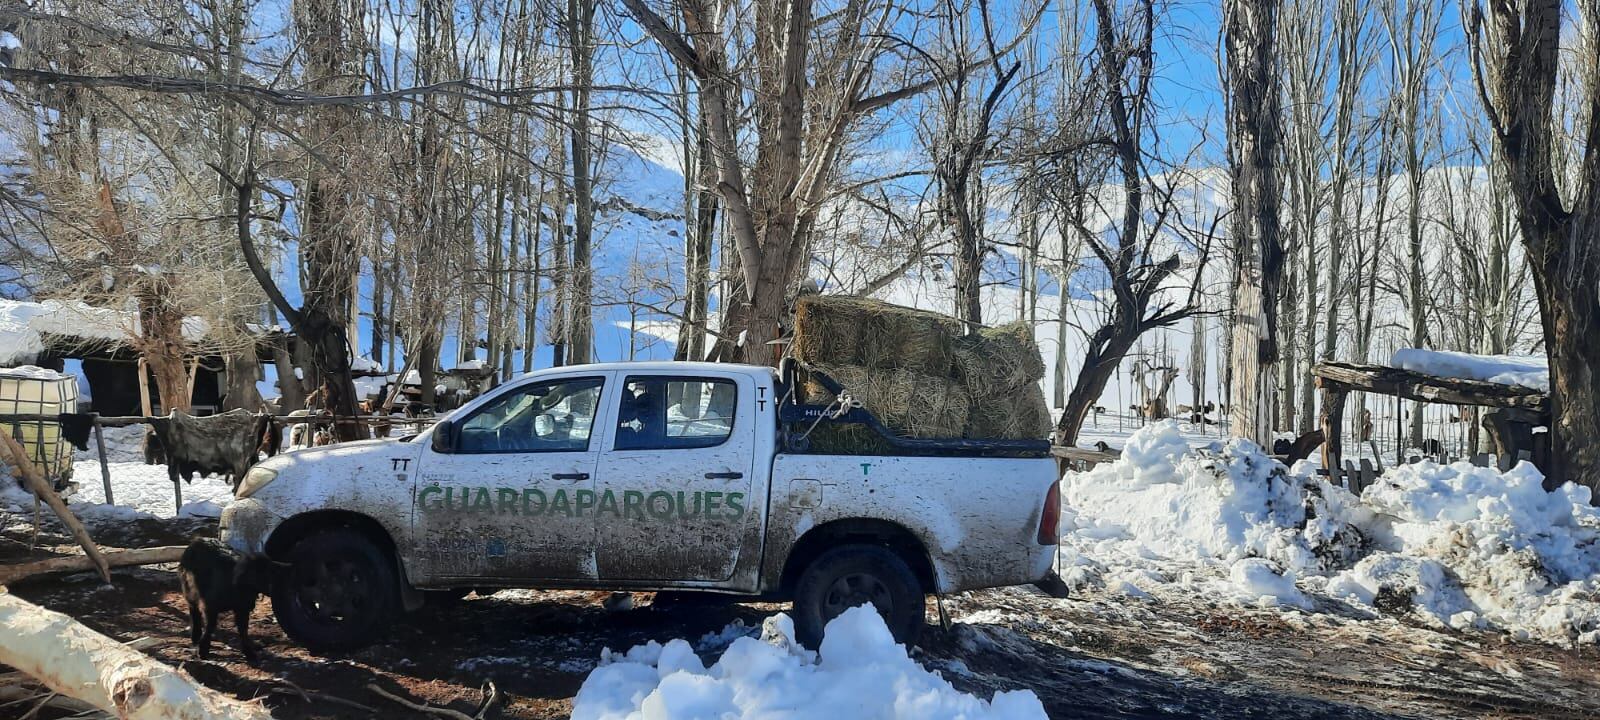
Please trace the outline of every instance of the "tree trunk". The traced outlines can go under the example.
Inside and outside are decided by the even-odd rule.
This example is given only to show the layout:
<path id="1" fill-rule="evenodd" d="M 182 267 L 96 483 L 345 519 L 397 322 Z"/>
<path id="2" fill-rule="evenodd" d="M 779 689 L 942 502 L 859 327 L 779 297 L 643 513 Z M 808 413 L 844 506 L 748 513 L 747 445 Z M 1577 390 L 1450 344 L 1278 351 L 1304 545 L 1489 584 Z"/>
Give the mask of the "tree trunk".
<path id="1" fill-rule="evenodd" d="M 302 307 L 294 327 L 301 341 L 309 345 L 312 369 L 324 394 L 324 406 L 338 415 L 358 415 L 350 365 L 346 322 L 355 303 L 351 278 L 359 267 L 359 252 L 348 223 L 356 207 L 343 176 L 313 161 L 303 188 L 302 230 L 299 245 L 306 276 Z M 353 48 L 360 32 L 362 8 L 350 0 L 305 0 L 294 4 L 294 26 L 303 46 L 306 82 L 314 90 L 335 94 L 359 89 L 360 60 Z M 326 105 L 313 110 L 307 137 L 311 145 L 341 149 L 348 154 L 356 152 L 356 109 Z M 360 440 L 365 428 L 353 423 L 336 423 L 333 432 L 341 441 Z"/>
<path id="2" fill-rule="evenodd" d="M 1225 37 L 1229 83 L 1229 134 L 1233 201 L 1232 230 L 1235 245 L 1234 312 L 1229 401 L 1231 408 L 1231 434 L 1270 448 L 1273 431 L 1265 411 L 1275 388 L 1274 365 L 1278 359 L 1276 304 L 1284 251 L 1278 234 L 1280 201 L 1276 173 L 1279 137 L 1279 96 L 1275 70 L 1275 47 L 1278 0 L 1227 0 L 1225 7 Z"/>
<path id="3" fill-rule="evenodd" d="M 150 274 L 140 288 L 138 299 L 141 342 L 141 350 L 154 377 L 163 412 L 169 413 L 175 410 L 189 411 L 191 406 L 186 359 L 188 345 L 182 333 L 184 317 L 182 311 L 173 305 L 170 295 L 171 287 L 167 279 L 157 274 Z"/>
<path id="4" fill-rule="evenodd" d="M 55 692 L 82 700 L 127 720 L 270 720 L 271 715 L 261 704 L 238 701 L 198 684 L 193 678 L 115 640 L 95 632 L 66 615 L 36 606 L 10 594 L 0 594 L 0 663 L 19 669 Z"/>
<path id="5" fill-rule="evenodd" d="M 593 345 L 591 244 L 593 229 L 593 198 L 590 117 L 590 88 L 594 80 L 594 21 L 596 0 L 567 0 L 567 21 L 572 64 L 571 167 L 573 182 L 574 226 L 571 249 L 572 268 L 569 291 L 569 361 L 575 365 L 595 361 Z"/>
<path id="6" fill-rule="evenodd" d="M 1573 99 L 1584 104 L 1587 126 L 1581 129 L 1585 155 L 1565 184 L 1572 204 L 1564 202 L 1553 161 L 1566 116 L 1555 108 L 1565 3 L 1560 0 L 1529 0 L 1523 3 L 1490 4 L 1488 21 L 1496 32 L 1486 41 L 1480 37 L 1484 19 L 1476 9 L 1472 14 L 1468 35 L 1475 51 L 1487 54 L 1487 76 L 1478 77 L 1480 92 L 1495 126 L 1497 151 L 1507 170 L 1540 305 L 1544 341 L 1551 375 L 1552 457 L 1546 484 L 1572 481 L 1600 491 L 1600 383 L 1600 342 L 1600 301 L 1594 290 L 1600 283 L 1600 64 L 1591 55 L 1579 69 L 1589 75 Z M 1600 3 L 1578 3 L 1580 32 L 1594 34 L 1600 25 Z"/>

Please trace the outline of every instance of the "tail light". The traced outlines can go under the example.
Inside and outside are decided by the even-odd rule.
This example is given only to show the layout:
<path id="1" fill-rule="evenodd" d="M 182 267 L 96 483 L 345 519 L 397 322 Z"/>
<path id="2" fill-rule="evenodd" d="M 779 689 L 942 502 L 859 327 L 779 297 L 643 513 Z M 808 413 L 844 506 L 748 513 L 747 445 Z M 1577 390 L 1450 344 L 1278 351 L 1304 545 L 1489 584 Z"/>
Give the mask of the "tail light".
<path id="1" fill-rule="evenodd" d="M 1053 482 L 1046 496 L 1037 537 L 1038 545 L 1058 545 L 1060 535 L 1059 530 L 1061 507 L 1059 482 Z"/>

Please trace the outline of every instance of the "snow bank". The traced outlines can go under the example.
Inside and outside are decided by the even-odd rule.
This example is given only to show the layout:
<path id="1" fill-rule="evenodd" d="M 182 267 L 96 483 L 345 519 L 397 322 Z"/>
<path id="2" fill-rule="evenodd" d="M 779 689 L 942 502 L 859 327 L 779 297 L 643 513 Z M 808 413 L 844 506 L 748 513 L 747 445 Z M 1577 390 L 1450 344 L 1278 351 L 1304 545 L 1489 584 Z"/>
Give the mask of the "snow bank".
<path id="1" fill-rule="evenodd" d="M 1360 539 L 1340 520 L 1355 499 L 1342 489 L 1292 474 L 1251 442 L 1237 441 L 1193 451 L 1174 420 L 1157 423 L 1133 433 L 1118 462 L 1100 465 L 1090 472 L 1069 474 L 1062 483 L 1065 556 L 1074 561 L 1064 575 L 1069 582 L 1086 582 L 1120 572 L 1109 582 L 1148 590 L 1146 581 L 1164 582 L 1159 561 L 1172 560 L 1225 571 L 1206 588 L 1250 605 L 1306 605 L 1305 598 L 1294 588 L 1296 574 L 1331 568 L 1352 555 Z"/>
<path id="2" fill-rule="evenodd" d="M 637 646 L 623 654 L 603 653 L 601 664 L 587 677 L 574 700 L 572 720 L 662 720 L 716 718 L 726 719 L 783 717 L 792 720 L 841 720 L 846 718 L 967 719 L 1045 719 L 1043 706 L 1031 691 L 1001 692 L 988 702 L 956 690 L 940 676 L 921 668 L 893 638 L 878 614 L 867 607 L 850 609 L 828 624 L 819 653 L 812 653 L 792 642 L 793 624 L 785 614 L 769 618 L 759 639 L 739 636 L 713 666 L 707 668 L 684 639 Z"/>
<path id="3" fill-rule="evenodd" d="M 1413 606 L 1426 618 L 1451 627 L 1501 627 L 1518 636 L 1557 642 L 1600 643 L 1600 509 L 1590 505 L 1590 489 L 1568 483 L 1551 493 L 1543 490 L 1543 477 L 1531 464 L 1523 463 L 1505 473 L 1464 463 L 1447 465 L 1426 462 L 1395 468 L 1362 494 L 1362 502 L 1374 512 L 1365 530 L 1377 552 L 1329 581 L 1328 592 L 1380 607 L 1386 593 L 1402 597 L 1410 592 Z"/>
<path id="4" fill-rule="evenodd" d="M 1550 384 L 1547 358 L 1539 356 L 1483 355 L 1409 348 L 1395 350 L 1391 363 L 1393 367 L 1444 377 L 1468 379 L 1529 388 L 1545 392 L 1549 392 Z"/>
<path id="5" fill-rule="evenodd" d="M 1539 471 L 1524 463 L 1505 473 L 1462 463 L 1446 466 L 1425 462 L 1391 469 L 1358 497 L 1311 474 L 1308 465 L 1291 472 L 1242 440 L 1189 451 L 1171 421 L 1149 426 L 1133 434 L 1121 460 L 1063 478 L 1063 576 L 1071 585 L 1103 587 L 1138 598 L 1176 590 L 1243 606 L 1287 606 L 1310 610 L 1340 608 L 1342 601 L 1444 627 L 1504 630 L 1516 636 L 1564 644 L 1600 642 L 1600 509 L 1590 506 L 1590 490 L 1569 483 L 1555 492 L 1544 492 Z"/>

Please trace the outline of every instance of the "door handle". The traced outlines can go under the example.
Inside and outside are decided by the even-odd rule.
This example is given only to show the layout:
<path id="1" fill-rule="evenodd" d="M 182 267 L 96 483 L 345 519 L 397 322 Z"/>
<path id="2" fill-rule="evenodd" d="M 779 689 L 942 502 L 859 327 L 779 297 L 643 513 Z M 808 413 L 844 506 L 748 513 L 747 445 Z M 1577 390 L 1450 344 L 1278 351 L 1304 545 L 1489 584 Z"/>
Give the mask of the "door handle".
<path id="1" fill-rule="evenodd" d="M 705 479 L 724 479 L 728 480 L 741 479 L 743 476 L 743 472 L 709 472 L 704 475 Z"/>
<path id="2" fill-rule="evenodd" d="M 579 481 L 588 480 L 590 476 L 588 473 L 554 473 L 550 476 L 555 480 L 568 480 Z"/>

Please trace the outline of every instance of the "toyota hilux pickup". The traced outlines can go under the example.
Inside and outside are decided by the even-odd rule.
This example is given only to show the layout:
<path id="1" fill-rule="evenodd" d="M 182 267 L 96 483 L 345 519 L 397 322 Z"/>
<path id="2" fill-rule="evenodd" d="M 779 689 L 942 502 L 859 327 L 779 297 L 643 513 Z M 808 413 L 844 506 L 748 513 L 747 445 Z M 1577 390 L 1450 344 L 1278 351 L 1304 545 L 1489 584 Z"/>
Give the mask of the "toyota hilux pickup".
<path id="1" fill-rule="evenodd" d="M 271 596 L 274 613 L 288 636 L 312 649 L 341 651 L 373 642 L 387 622 L 433 598 L 498 587 L 712 593 L 743 599 L 791 601 L 798 638 L 814 648 L 827 621 L 850 607 L 872 602 L 900 641 L 912 642 L 925 621 L 925 595 L 1041 581 L 1052 575 L 1059 511 L 1056 465 L 1044 440 L 913 439 L 896 436 L 824 373 L 808 375 L 836 393 L 826 406 L 797 401 L 797 364 L 786 360 L 782 369 L 731 364 L 647 362 L 569 366 L 531 373 L 497 387 L 414 436 L 304 449 L 267 459 L 246 472 L 221 520 L 221 538 L 241 553 L 264 553 L 284 565 Z M 822 423 L 856 423 L 881 434 L 885 454 L 838 455 L 809 452 L 809 434 Z"/>

